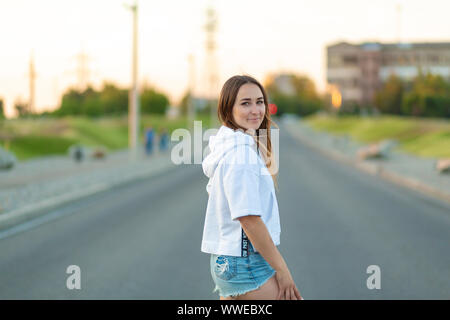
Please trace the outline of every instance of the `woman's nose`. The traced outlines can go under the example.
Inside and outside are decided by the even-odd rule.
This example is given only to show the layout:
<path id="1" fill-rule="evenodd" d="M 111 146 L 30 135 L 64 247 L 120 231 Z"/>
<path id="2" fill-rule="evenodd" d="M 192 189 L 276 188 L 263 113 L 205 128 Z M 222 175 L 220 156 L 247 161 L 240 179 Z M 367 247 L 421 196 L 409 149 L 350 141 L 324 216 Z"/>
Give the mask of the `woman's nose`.
<path id="1" fill-rule="evenodd" d="M 258 105 L 257 104 L 253 104 L 251 109 L 251 113 L 255 114 L 259 114 L 260 110 L 258 109 L 260 109 Z"/>

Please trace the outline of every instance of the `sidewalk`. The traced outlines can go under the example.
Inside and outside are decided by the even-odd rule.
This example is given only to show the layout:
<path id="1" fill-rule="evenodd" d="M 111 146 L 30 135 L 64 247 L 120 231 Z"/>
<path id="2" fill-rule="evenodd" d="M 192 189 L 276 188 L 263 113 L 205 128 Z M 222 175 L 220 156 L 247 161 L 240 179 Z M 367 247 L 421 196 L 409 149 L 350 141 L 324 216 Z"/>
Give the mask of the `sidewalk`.
<path id="1" fill-rule="evenodd" d="M 147 178 L 175 167 L 170 158 L 170 150 L 164 153 L 156 153 L 150 156 L 145 156 L 143 150 L 136 161 L 131 161 L 127 149 L 108 154 L 105 159 L 85 159 L 82 163 L 77 163 L 67 156 L 57 156 L 40 158 L 18 163 L 12 170 L 0 170 L 0 230 L 28 220 L 34 218 L 38 212 L 82 197 L 96 193 L 133 180 Z"/>
<path id="2" fill-rule="evenodd" d="M 450 202 L 450 174 L 440 173 L 435 169 L 435 164 L 437 159 L 421 158 L 406 154 L 394 149 L 390 151 L 389 156 L 383 159 L 376 159 L 358 160 L 356 151 L 365 146 L 352 140 L 347 136 L 340 137 L 331 135 L 325 132 L 314 130 L 302 120 L 292 120 L 284 121 L 285 127 L 292 135 L 303 143 L 315 149 L 325 155 L 336 160 L 353 166 L 354 167 L 395 183 L 438 198 L 445 201 Z"/>

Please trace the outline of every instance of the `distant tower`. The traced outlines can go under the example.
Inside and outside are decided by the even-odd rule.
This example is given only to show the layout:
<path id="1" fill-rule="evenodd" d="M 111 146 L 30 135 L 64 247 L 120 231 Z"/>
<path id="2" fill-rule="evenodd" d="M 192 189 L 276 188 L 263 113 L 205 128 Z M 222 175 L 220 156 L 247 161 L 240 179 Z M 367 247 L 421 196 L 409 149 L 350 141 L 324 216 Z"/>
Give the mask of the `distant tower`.
<path id="1" fill-rule="evenodd" d="M 193 127 L 195 116 L 195 108 L 193 100 L 195 95 L 194 90 L 195 92 L 195 59 L 193 55 L 189 54 L 188 58 L 189 66 L 189 76 L 188 95 L 189 93 L 188 102 L 187 114 L 188 118 L 188 124 L 190 129 L 192 130 L 195 128 Z"/>
<path id="2" fill-rule="evenodd" d="M 217 93 L 218 83 L 218 66 L 216 56 L 216 42 L 217 20 L 217 16 L 216 12 L 210 2 L 210 4 L 206 11 L 207 19 L 205 27 L 206 35 L 206 69 L 208 88 L 208 98 L 212 104 L 211 107 L 211 126 L 214 127 L 217 123 L 217 107 L 215 102 Z"/>
<path id="3" fill-rule="evenodd" d="M 90 71 L 88 64 L 88 62 L 90 58 L 84 51 L 82 48 L 80 53 L 76 55 L 77 63 L 77 67 L 76 71 L 77 75 L 77 82 L 78 88 L 80 91 L 86 89 L 89 81 Z"/>
<path id="4" fill-rule="evenodd" d="M 35 113 L 35 83 L 36 75 L 34 63 L 34 54 L 35 53 L 31 52 L 29 67 L 29 96 L 28 109 L 28 113 Z"/>

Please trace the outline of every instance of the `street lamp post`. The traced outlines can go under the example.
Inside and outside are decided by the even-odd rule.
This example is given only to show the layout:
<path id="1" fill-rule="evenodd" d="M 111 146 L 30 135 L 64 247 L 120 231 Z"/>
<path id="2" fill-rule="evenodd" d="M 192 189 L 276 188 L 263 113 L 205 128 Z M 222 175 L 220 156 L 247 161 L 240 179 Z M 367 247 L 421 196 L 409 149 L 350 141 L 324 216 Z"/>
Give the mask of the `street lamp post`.
<path id="1" fill-rule="evenodd" d="M 133 15 L 133 34 L 132 57 L 132 85 L 131 90 L 129 96 L 129 143 L 130 153 L 131 159 L 136 160 L 138 156 L 139 126 L 139 98 L 137 80 L 138 51 L 137 49 L 138 37 L 138 23 L 137 14 L 138 8 L 137 1 L 132 5 L 127 7 L 132 11 Z"/>

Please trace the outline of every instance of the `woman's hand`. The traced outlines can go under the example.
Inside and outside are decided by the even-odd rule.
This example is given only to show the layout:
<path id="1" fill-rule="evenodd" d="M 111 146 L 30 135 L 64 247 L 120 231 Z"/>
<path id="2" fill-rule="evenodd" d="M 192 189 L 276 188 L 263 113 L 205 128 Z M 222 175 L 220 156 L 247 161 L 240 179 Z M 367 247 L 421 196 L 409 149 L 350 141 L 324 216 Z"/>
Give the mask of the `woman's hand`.
<path id="1" fill-rule="evenodd" d="M 288 269 L 283 269 L 285 270 L 277 271 L 276 274 L 276 279 L 278 283 L 279 289 L 277 300 L 303 300 L 296 286 Z"/>
<path id="2" fill-rule="evenodd" d="M 276 279 L 279 287 L 278 300 L 303 300 L 293 280 L 285 261 L 274 244 L 268 230 L 260 216 L 256 215 L 250 215 L 238 218 L 246 234 L 255 248 L 276 272 Z"/>

